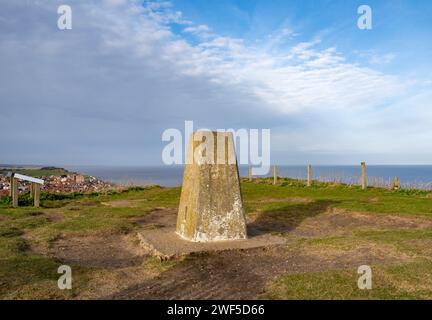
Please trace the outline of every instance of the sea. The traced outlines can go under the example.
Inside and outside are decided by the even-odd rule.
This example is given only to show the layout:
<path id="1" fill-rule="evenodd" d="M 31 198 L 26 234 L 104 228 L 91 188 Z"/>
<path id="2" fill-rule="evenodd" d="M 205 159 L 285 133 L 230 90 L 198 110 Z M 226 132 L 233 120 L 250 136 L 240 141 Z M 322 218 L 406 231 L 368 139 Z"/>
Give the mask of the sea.
<path id="1" fill-rule="evenodd" d="M 137 185 L 142 186 L 155 184 L 166 187 L 181 186 L 183 175 L 183 166 L 67 166 L 66 169 L 97 177 L 102 180 L 122 185 Z M 368 185 L 373 186 L 389 187 L 393 182 L 394 177 L 398 176 L 402 187 L 409 189 L 421 189 L 432 190 L 432 165 L 367 165 L 367 175 Z M 324 182 L 336 182 L 354 185 L 360 184 L 361 169 L 359 165 L 335 165 L 329 166 L 317 165 L 312 167 L 313 179 Z M 278 167 L 278 176 L 299 179 L 306 179 L 307 171 L 307 167 L 298 165 L 282 165 Z M 248 166 L 240 166 L 239 169 L 240 176 L 248 177 Z M 270 170 L 267 176 L 272 176 L 274 170 Z"/>

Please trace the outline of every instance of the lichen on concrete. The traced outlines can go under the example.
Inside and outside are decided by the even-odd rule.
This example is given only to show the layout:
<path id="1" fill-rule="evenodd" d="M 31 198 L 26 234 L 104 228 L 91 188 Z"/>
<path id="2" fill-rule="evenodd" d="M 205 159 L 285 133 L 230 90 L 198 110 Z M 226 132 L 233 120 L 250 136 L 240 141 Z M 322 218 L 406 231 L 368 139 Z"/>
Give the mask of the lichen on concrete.
<path id="1" fill-rule="evenodd" d="M 176 232 L 184 239 L 197 242 L 202 242 L 247 239 L 246 225 L 242 201 L 239 176 L 232 133 L 210 132 L 212 139 L 208 139 L 209 133 L 196 132 L 192 134 L 189 145 L 187 159 L 184 172 L 183 183 L 178 215 Z M 200 152 L 203 157 L 198 160 L 195 155 Z M 222 139 L 223 143 L 216 143 Z"/>

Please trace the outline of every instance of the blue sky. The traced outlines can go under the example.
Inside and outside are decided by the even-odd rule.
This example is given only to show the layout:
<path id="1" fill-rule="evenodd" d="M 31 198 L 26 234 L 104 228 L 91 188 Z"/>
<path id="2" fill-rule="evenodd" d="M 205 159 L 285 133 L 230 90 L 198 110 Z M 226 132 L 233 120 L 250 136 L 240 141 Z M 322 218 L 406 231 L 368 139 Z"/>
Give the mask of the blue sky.
<path id="1" fill-rule="evenodd" d="M 430 54 L 432 46 L 430 39 L 432 27 L 432 3 L 423 0 L 365 1 L 327 0 L 323 1 L 311 0 L 275 0 L 271 1 L 259 0 L 249 0 L 233 1 L 229 0 L 215 1 L 189 0 L 177 0 L 172 2 L 175 7 L 180 9 L 184 15 L 198 24 L 204 24 L 210 26 L 217 33 L 226 36 L 240 38 L 251 44 L 258 42 L 265 43 L 269 36 L 276 34 L 286 28 L 294 32 L 296 36 L 279 45 L 282 49 L 301 41 L 308 41 L 314 37 L 320 37 L 323 43 L 321 47 L 336 47 L 353 61 L 368 62 L 366 57 L 356 54 L 356 51 L 374 50 L 378 53 L 398 55 L 399 66 L 377 66 L 383 70 L 397 73 L 414 69 L 421 71 L 425 64 L 430 63 Z M 358 17 L 357 8 L 363 4 L 367 4 L 372 8 L 373 16 L 373 31 L 368 31 L 359 30 L 356 23 Z"/>
<path id="2" fill-rule="evenodd" d="M 139 1 L 117 0 L 63 1 L 33 0 L 25 1 L 3 0 L 0 5 L 0 118 L 3 135 L 0 141 L 0 163 L 52 164 L 57 165 L 145 165 L 161 163 L 161 153 L 165 143 L 161 141 L 162 132 L 169 128 L 183 129 L 185 120 L 193 120 L 197 128 L 270 128 L 272 132 L 272 162 L 283 164 L 356 164 L 361 161 L 377 164 L 431 164 L 432 147 L 432 40 L 432 2 L 424 0 L 343 1 L 339 0 L 272 0 L 213 1 L 207 0 Z M 61 31 L 57 28 L 57 7 L 68 3 L 73 9 L 73 30 Z M 373 30 L 359 30 L 357 8 L 366 3 L 372 8 Z"/>

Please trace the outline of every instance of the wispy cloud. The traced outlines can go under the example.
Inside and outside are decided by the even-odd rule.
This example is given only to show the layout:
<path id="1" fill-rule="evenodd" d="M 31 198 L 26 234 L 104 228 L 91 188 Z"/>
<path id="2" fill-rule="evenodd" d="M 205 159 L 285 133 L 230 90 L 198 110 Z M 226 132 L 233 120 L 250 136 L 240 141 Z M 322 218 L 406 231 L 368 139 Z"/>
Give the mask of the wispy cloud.
<path id="1" fill-rule="evenodd" d="M 206 25 L 198 25 L 196 26 L 191 26 L 187 27 L 182 31 L 189 33 L 203 37 L 208 37 L 211 35 L 210 30 L 210 28 Z"/>
<path id="2" fill-rule="evenodd" d="M 284 112 L 329 108 L 329 109 L 374 107 L 382 104 L 390 97 L 397 96 L 404 86 L 403 82 L 395 76 L 387 75 L 366 67 L 347 62 L 341 53 L 334 48 L 316 49 L 321 40 L 315 39 L 309 42 L 298 43 L 287 52 L 268 52 L 260 47 L 246 44 L 243 40 L 209 33 L 209 27 L 205 25 L 193 25 L 186 27 L 183 31 L 198 34 L 205 34 L 207 38 L 198 43 L 191 44 L 175 35 L 169 28 L 170 23 L 182 23 L 181 13 L 173 10 L 168 6 L 160 7 L 150 3 L 141 8 L 137 6 L 132 15 L 140 15 L 147 22 L 141 22 L 140 28 L 126 28 L 123 41 L 130 40 L 129 45 L 139 52 L 145 52 L 149 46 L 149 38 L 158 42 L 150 44 L 152 48 L 159 48 L 161 55 L 175 67 L 175 71 L 184 75 L 209 77 L 218 84 L 233 85 L 241 87 L 250 94 L 255 95 L 263 101 L 263 107 Z M 289 36 L 295 32 L 289 29 L 282 29 L 282 35 Z M 131 15 L 127 21 L 142 21 Z M 146 30 L 151 22 L 151 30 Z M 364 97 L 369 97 L 366 105 Z M 136 41 L 138 36 L 142 41 Z"/>
<path id="3" fill-rule="evenodd" d="M 379 136 L 377 128 L 368 123 L 391 102 L 400 101 L 400 105 L 416 103 L 406 99 L 405 93 L 412 88 L 412 82 L 375 70 L 372 65 L 352 62 L 334 46 L 325 46 L 325 40 L 314 36 L 308 41 L 296 41 L 297 30 L 282 28 L 266 43 L 251 43 L 243 39 L 220 34 L 211 26 L 192 22 L 169 2 L 113 0 L 73 2 L 74 18 L 74 29 L 64 33 L 56 29 L 56 8 L 62 1 L 40 1 L 40 6 L 29 6 L 25 15 L 15 0 L 3 0 L 0 15 L 0 87 L 2 126 L 6 132 L 13 129 L 11 120 L 22 119 L 23 129 L 16 135 L 11 135 L 2 140 L 0 147 L 23 157 L 32 155 L 34 160 L 48 158 L 60 161 L 80 162 L 82 140 L 94 151 L 94 161 L 102 161 L 121 149 L 122 157 L 154 163 L 159 161 L 160 133 L 167 127 L 181 125 L 184 120 L 192 120 L 207 127 L 271 127 L 280 141 L 274 148 L 288 148 L 302 152 L 345 150 L 356 149 L 351 145 L 364 146 L 363 138 L 347 132 L 356 128 L 371 128 L 370 133 Z M 279 39 L 289 37 L 291 45 L 278 47 Z M 385 135 L 383 140 L 375 139 L 376 146 L 386 146 L 389 136 Z M 51 141 L 54 145 L 50 147 L 36 141 Z M 197 35 L 196 39 L 189 41 L 191 34 Z M 389 110 L 386 116 L 397 117 Z M 34 152 L 24 153 L 30 147 Z"/>
<path id="4" fill-rule="evenodd" d="M 357 50 L 353 52 L 358 55 L 360 57 L 366 60 L 369 64 L 374 65 L 384 65 L 393 62 L 396 57 L 396 54 L 392 53 L 386 53 L 378 52 L 375 50 L 369 50 L 359 51 Z"/>

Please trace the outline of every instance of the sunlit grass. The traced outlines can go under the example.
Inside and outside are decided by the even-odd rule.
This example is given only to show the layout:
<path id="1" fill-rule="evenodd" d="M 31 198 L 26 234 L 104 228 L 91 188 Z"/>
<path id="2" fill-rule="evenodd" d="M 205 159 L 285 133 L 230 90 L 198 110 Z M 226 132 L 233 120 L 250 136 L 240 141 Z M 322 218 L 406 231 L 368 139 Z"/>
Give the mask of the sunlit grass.
<path id="1" fill-rule="evenodd" d="M 72 298 L 85 289 L 94 269 L 77 268 L 77 280 L 82 286 L 72 292 L 59 291 L 56 287 L 58 277 L 57 270 L 60 262 L 49 256 L 33 252 L 28 248 L 35 243 L 45 248 L 60 237 L 72 235 L 132 233 L 140 227 L 133 220 L 146 215 L 156 208 L 177 208 L 180 196 L 181 188 L 163 188 L 155 186 L 117 190 L 101 193 L 62 195 L 43 195 L 40 209 L 27 206 L 12 209 L 7 202 L 0 204 L 0 298 Z M 356 283 L 358 276 L 355 270 L 332 270 L 321 272 L 285 275 L 270 283 L 263 297 L 278 299 L 374 299 L 431 298 L 432 286 L 430 275 L 432 256 L 432 230 L 427 228 L 421 229 L 379 229 L 369 228 L 351 229 L 347 228 L 342 235 L 336 234 L 312 238 L 293 237 L 289 249 L 310 250 L 350 250 L 359 245 L 383 246 L 412 259 L 397 266 L 374 266 L 374 289 L 370 291 L 359 291 Z M 311 187 L 306 187 L 303 181 L 281 178 L 276 186 L 272 184 L 272 179 L 261 179 L 250 182 L 244 180 L 241 185 L 246 214 L 256 215 L 265 231 L 273 234 L 286 233 L 296 229 L 306 219 L 312 219 L 334 208 L 370 213 L 374 215 L 389 215 L 413 217 L 432 218 L 431 191 L 393 191 L 382 188 L 370 188 L 361 191 L 360 187 L 330 183 L 316 183 Z M 169 262 L 162 263 L 150 258 L 143 267 L 156 272 L 161 272 L 175 266 Z"/>

